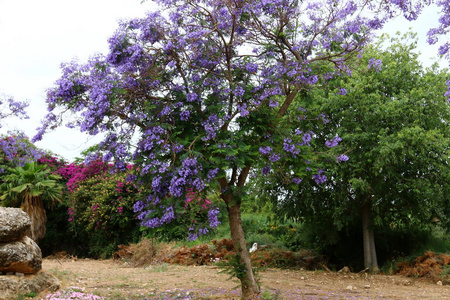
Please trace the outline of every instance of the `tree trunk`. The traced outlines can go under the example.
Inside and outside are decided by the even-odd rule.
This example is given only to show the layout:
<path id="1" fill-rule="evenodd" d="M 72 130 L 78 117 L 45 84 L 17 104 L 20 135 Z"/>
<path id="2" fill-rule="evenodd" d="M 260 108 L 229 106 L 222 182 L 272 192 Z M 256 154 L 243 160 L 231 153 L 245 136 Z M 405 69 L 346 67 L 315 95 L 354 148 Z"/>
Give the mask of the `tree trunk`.
<path id="1" fill-rule="evenodd" d="M 44 238 L 46 231 L 46 212 L 42 202 L 39 198 L 35 197 L 26 197 L 22 203 L 22 210 L 28 214 L 31 220 L 31 231 L 29 237 L 37 243 L 39 239 Z"/>
<path id="2" fill-rule="evenodd" d="M 238 273 L 236 274 L 241 283 L 242 298 L 247 299 L 252 298 L 260 292 L 252 267 L 249 253 L 247 249 L 242 226 L 241 212 L 240 210 L 241 202 L 238 194 L 241 192 L 249 173 L 250 167 L 248 166 L 243 168 L 238 176 L 237 169 L 234 169 L 228 182 L 226 178 L 219 178 L 219 183 L 222 191 L 221 198 L 226 203 L 227 207 L 230 228 L 231 236 L 235 252 L 238 255 L 240 262 L 239 270 L 235 269 Z M 233 192 L 232 186 L 235 187 Z"/>
<path id="3" fill-rule="evenodd" d="M 377 260 L 375 243 L 372 225 L 369 203 L 365 203 L 362 208 L 362 226 L 363 236 L 364 258 L 364 262 L 365 268 L 369 268 L 370 273 L 378 273 L 379 269 Z"/>
<path id="4" fill-rule="evenodd" d="M 249 253 L 247 249 L 243 231 L 242 224 L 240 208 L 240 204 L 232 204 L 231 206 L 227 206 L 230 228 L 231 232 L 231 236 L 236 254 L 240 256 L 240 262 L 245 271 L 243 274 L 240 274 L 239 279 L 241 283 L 242 294 L 242 298 L 246 299 L 250 298 L 259 293 L 259 287 L 255 278 L 252 267 Z"/>

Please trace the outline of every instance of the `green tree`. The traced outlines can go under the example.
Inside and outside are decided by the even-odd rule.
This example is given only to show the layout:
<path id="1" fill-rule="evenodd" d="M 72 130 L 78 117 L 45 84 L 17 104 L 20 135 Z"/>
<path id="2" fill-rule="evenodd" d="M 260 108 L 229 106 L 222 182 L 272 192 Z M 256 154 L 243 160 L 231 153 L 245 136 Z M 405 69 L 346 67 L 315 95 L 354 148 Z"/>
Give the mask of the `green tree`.
<path id="1" fill-rule="evenodd" d="M 23 167 L 19 166 L 8 169 L 8 174 L 2 178 L 3 182 L 0 185 L 0 198 L 2 206 L 11 206 L 15 207 L 20 206 L 30 217 L 32 225 L 31 228 L 31 238 L 36 241 L 45 236 L 46 228 L 46 212 L 44 206 L 44 202 L 49 209 L 54 207 L 56 203 L 61 201 L 62 195 L 62 186 L 57 183 L 61 176 L 50 173 L 47 169 L 45 165 L 39 165 L 35 162 L 25 163 Z"/>
<path id="2" fill-rule="evenodd" d="M 373 229 L 375 225 L 386 228 L 412 225 L 429 226 L 433 217 L 441 220 L 442 224 L 448 224 L 449 191 L 448 182 L 449 178 L 450 108 L 445 96 L 447 73 L 434 66 L 430 69 L 424 69 L 420 64 L 415 49 L 416 43 L 415 34 L 407 34 L 402 38 L 383 39 L 366 50 L 363 57 L 354 62 L 355 68 L 351 76 L 334 81 L 324 88 L 311 91 L 315 102 L 321 111 L 330 117 L 329 122 L 322 131 L 322 134 L 335 129 L 343 140 L 337 148 L 348 154 L 349 160 L 329 169 L 327 183 L 322 186 L 315 186 L 314 182 L 306 182 L 297 190 L 285 190 L 280 181 L 266 188 L 285 193 L 286 197 L 281 201 L 283 210 L 292 218 L 299 218 L 307 221 L 330 225 L 342 228 L 357 220 L 362 222 L 364 261 L 365 266 L 374 272 L 379 271 Z M 389 41 L 390 47 L 382 46 Z"/>

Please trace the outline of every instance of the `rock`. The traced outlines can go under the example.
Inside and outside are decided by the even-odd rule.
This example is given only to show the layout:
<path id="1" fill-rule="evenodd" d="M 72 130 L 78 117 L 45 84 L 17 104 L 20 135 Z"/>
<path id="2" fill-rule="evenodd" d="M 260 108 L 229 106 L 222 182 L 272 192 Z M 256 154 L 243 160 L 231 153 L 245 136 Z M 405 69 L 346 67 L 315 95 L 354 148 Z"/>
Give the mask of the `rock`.
<path id="1" fill-rule="evenodd" d="M 41 292 L 46 290 L 50 291 L 54 291 L 60 288 L 60 282 L 53 274 L 47 273 L 43 271 L 39 271 L 38 273 L 32 275 L 18 276 L 12 276 L 4 275 L 0 276 L 0 300 L 14 300 L 18 299 L 18 295 L 23 295 L 31 293 L 39 294 Z"/>
<path id="2" fill-rule="evenodd" d="M 437 281 L 437 285 L 442 286 L 443 285 L 442 281 Z"/>
<path id="3" fill-rule="evenodd" d="M 26 236 L 19 240 L 14 242 L 4 243 L 0 243 L 0 272 L 9 273 L 7 272 L 30 274 L 34 274 L 41 270 L 42 266 L 42 254 L 41 250 L 38 246 L 33 240 Z"/>
<path id="4" fill-rule="evenodd" d="M 22 210 L 18 208 L 14 208 L 0 207 L 0 242 L 8 242 L 20 240 L 22 238 L 30 231 L 31 226 L 31 222 L 30 218 L 27 213 Z"/>
<path id="5" fill-rule="evenodd" d="M 346 266 L 343 267 L 343 268 L 338 271 L 338 273 L 347 274 L 351 273 L 350 272 L 350 269 Z"/>

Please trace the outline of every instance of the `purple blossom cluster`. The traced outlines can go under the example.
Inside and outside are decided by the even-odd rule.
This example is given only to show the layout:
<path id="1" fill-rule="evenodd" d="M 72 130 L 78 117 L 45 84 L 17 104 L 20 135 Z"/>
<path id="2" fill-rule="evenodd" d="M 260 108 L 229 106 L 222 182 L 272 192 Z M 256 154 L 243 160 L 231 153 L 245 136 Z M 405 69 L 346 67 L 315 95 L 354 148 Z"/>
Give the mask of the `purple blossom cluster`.
<path id="1" fill-rule="evenodd" d="M 17 165 L 24 166 L 26 162 L 36 161 L 45 155 L 45 152 L 35 147 L 22 132 L 9 132 L 8 135 L 0 136 L 0 162 L 13 166 Z"/>
<path id="2" fill-rule="evenodd" d="M 338 161 L 336 162 L 344 162 L 349 160 L 349 157 L 347 155 L 343 154 L 342 154 L 338 156 L 337 156 L 336 160 Z"/>
<path id="3" fill-rule="evenodd" d="M 369 69 L 373 69 L 377 71 L 381 71 L 382 65 L 382 61 L 378 59 L 371 58 L 369 59 L 369 63 L 368 67 Z"/>
<path id="4" fill-rule="evenodd" d="M 342 142 L 342 138 L 338 137 L 340 136 L 336 136 L 330 140 L 327 140 L 325 143 L 326 146 L 332 148 L 332 147 L 336 147 L 341 140 Z"/>
<path id="5" fill-rule="evenodd" d="M 29 118 L 25 110 L 28 106 L 29 104 L 26 102 L 20 102 L 13 99 L 15 98 L 3 96 L 5 97 L 0 97 L 0 129 L 1 127 L 1 121 L 9 117 L 15 116 L 21 119 L 27 119 Z"/>
<path id="6" fill-rule="evenodd" d="M 312 175 L 312 177 L 317 184 L 322 184 L 326 182 L 327 178 L 327 177 L 322 169 L 318 169 L 317 173 Z"/>

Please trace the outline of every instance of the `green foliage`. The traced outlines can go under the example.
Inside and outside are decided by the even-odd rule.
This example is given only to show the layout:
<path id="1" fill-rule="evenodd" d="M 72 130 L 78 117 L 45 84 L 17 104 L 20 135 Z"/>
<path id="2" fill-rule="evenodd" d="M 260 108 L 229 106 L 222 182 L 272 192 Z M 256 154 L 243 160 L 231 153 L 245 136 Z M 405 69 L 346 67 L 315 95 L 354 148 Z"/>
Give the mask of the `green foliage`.
<path id="1" fill-rule="evenodd" d="M 277 214 L 302 222 L 307 244 L 325 247 L 347 241 L 346 236 L 352 236 L 353 229 L 360 232 L 361 208 L 366 201 L 370 203 L 375 229 L 383 233 L 377 240 L 381 247 L 389 248 L 396 240 L 395 235 L 411 236 L 410 242 L 415 241 L 420 237 L 413 235 L 412 228 L 425 232 L 432 226 L 431 219 L 438 218 L 444 228 L 449 228 L 450 174 L 449 159 L 450 129 L 450 106 L 445 97 L 448 73 L 437 68 L 424 69 L 419 63 L 415 51 L 415 35 L 408 34 L 402 38 L 391 38 L 389 47 L 384 47 L 385 39 L 367 49 L 362 57 L 354 60 L 352 76 L 324 81 L 320 88 L 308 91 L 315 104 L 306 97 L 297 99 L 307 109 L 317 109 L 330 119 L 317 134 L 318 140 L 326 140 L 331 132 L 336 132 L 343 140 L 336 149 L 339 153 L 347 153 L 349 160 L 335 165 L 328 165 L 326 172 L 329 181 L 318 187 L 313 180 L 304 180 L 296 190 L 285 183 L 281 175 L 274 181 L 258 185 L 268 192 L 265 197 L 277 205 Z M 362 246 L 347 243 L 347 250 L 352 246 L 356 253 Z M 392 253 L 385 258 L 396 255 L 394 249 Z M 345 89 L 347 93 L 343 95 L 340 89 Z M 393 237 L 387 237 L 389 231 Z M 380 69 L 376 63 L 381 62 Z M 405 245 L 410 243 L 404 239 Z"/>
<path id="2" fill-rule="evenodd" d="M 261 213 L 260 214 L 255 213 L 251 214 L 242 214 L 242 225 L 248 245 L 252 245 L 253 243 L 257 243 L 260 245 L 272 245 L 278 248 L 286 248 L 292 251 L 300 250 L 303 245 L 301 242 L 301 225 L 291 221 L 287 222 L 283 222 L 275 220 L 269 215 Z"/>
<path id="3" fill-rule="evenodd" d="M 222 269 L 219 273 L 224 273 L 229 275 L 231 279 L 237 278 L 239 280 L 245 279 L 246 275 L 246 269 L 244 264 L 239 254 L 234 253 L 226 255 L 223 259 L 215 264 Z M 258 273 L 259 267 L 252 267 L 253 273 L 257 282 L 258 286 L 260 285 Z"/>
<path id="4" fill-rule="evenodd" d="M 21 300 L 29 298 L 33 298 L 37 296 L 37 293 L 33 292 L 29 292 L 31 293 L 27 293 L 22 295 L 18 295 L 17 298 L 19 300 Z"/>
<path id="5" fill-rule="evenodd" d="M 450 265 L 445 265 L 444 264 L 443 269 L 441 273 L 441 276 L 442 280 L 447 280 L 447 278 L 450 278 Z"/>
<path id="6" fill-rule="evenodd" d="M 48 208 L 53 208 L 57 203 L 61 201 L 62 191 L 62 186 L 57 183 L 61 178 L 59 175 L 53 174 L 43 165 L 39 165 L 35 162 L 25 163 L 23 167 L 19 166 L 8 169 L 8 174 L 2 178 L 2 182 L 0 185 L 0 199 L 3 206 L 9 206 L 16 207 L 20 206 L 25 199 L 30 198 L 40 198 Z"/>
<path id="7" fill-rule="evenodd" d="M 79 183 L 78 188 L 68 196 L 67 202 L 69 215 L 70 229 L 74 235 L 85 241 L 85 245 L 89 250 L 89 254 L 95 257 L 108 257 L 117 250 L 117 245 L 131 243 L 137 241 L 141 235 L 139 221 L 134 217 L 133 206 L 140 191 L 134 186 L 126 181 L 127 173 L 117 173 L 115 174 L 105 174 L 88 179 Z"/>

